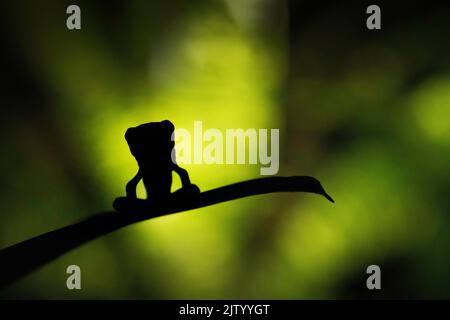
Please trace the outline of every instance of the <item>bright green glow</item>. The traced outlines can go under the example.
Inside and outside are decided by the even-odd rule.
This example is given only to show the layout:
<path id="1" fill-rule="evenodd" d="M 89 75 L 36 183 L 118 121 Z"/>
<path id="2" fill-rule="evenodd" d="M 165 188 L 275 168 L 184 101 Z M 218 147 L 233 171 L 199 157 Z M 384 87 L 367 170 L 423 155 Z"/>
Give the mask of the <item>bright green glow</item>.
<path id="1" fill-rule="evenodd" d="M 412 96 L 411 99 L 412 108 L 414 112 L 415 119 L 420 129 L 427 138 L 436 143 L 446 146 L 450 146 L 450 76 L 445 76 L 447 77 L 435 78 L 422 85 Z"/>
<path id="2" fill-rule="evenodd" d="M 213 127 L 223 130 L 227 128 L 263 128 L 278 127 L 278 115 L 270 94 L 277 84 L 274 64 L 269 63 L 268 56 L 239 33 L 239 29 L 217 18 L 205 21 L 193 21 L 187 28 L 187 33 L 181 35 L 171 46 L 161 49 L 163 58 L 150 63 L 151 83 L 158 83 L 138 97 L 134 105 L 121 112 L 114 108 L 109 112 L 103 109 L 89 120 L 88 140 L 95 141 L 95 148 L 91 151 L 104 184 L 111 186 L 111 195 L 122 194 L 126 182 L 138 169 L 122 136 L 126 128 L 143 122 L 169 119 L 179 128 L 193 129 L 193 121 L 202 119 L 205 129 Z M 230 236 L 230 231 L 240 223 L 245 210 L 239 202 L 227 205 L 220 205 L 144 223 L 134 229 L 131 247 L 139 243 L 144 251 L 149 250 L 153 259 L 162 260 L 170 271 L 163 283 L 168 289 L 178 287 L 184 297 L 221 292 L 224 285 L 231 279 L 232 265 L 236 265 L 235 242 Z M 218 165 L 186 165 L 192 180 L 204 190 L 258 176 L 260 166 Z M 174 189 L 181 185 L 176 177 Z M 138 193 L 144 197 L 142 185 Z"/>

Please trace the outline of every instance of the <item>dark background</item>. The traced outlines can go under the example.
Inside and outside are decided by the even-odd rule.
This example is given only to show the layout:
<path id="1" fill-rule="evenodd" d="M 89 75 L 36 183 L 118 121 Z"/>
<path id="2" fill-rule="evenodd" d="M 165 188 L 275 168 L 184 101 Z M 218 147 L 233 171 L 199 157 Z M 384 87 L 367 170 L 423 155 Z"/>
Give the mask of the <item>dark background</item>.
<path id="1" fill-rule="evenodd" d="M 236 0 L 196 1 L 18 1 L 1 2 L 2 85 L 1 106 L 0 248 L 74 222 L 111 207 L 113 198 L 124 193 L 125 184 L 137 168 L 123 137 L 126 128 L 145 122 L 169 119 L 178 127 L 191 129 L 195 120 L 201 120 L 207 128 L 280 128 L 280 175 L 312 175 L 319 178 L 336 201 L 334 206 L 313 195 L 283 194 L 260 196 L 139 223 L 78 248 L 1 292 L 2 298 L 154 298 L 201 299 L 442 298 L 450 298 L 449 170 L 450 154 L 450 6 L 444 1 L 401 1 L 397 2 Z M 258 165 L 189 165 L 190 178 L 204 190 L 260 175 Z M 66 266 L 77 263 L 82 269 L 82 291 L 66 290 Z M 382 291 L 370 291 L 365 288 L 367 265 L 378 264 L 382 272 Z M 65 25 L 69 3 L 81 6 L 82 31 L 68 31 Z M 378 4 L 382 12 L 382 30 L 366 29 L 367 5 Z"/>

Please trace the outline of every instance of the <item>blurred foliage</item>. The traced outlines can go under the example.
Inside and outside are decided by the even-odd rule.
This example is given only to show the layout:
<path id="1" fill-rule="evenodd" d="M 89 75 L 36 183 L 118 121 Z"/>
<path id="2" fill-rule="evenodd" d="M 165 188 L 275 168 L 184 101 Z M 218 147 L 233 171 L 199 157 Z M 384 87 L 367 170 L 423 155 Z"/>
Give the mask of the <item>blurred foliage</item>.
<path id="1" fill-rule="evenodd" d="M 450 160 L 450 9 L 440 1 L 426 7 L 418 1 L 382 4 L 382 31 L 369 32 L 365 27 L 365 2 L 351 1 L 339 5 L 327 0 L 318 2 L 261 0 L 167 1 L 76 1 L 82 9 L 82 31 L 70 31 L 65 28 L 65 10 L 71 1 L 42 1 L 38 3 L 22 0 L 3 2 L 0 7 L 6 83 L 3 88 L 1 115 L 2 127 L 0 247 L 5 247 L 109 208 L 115 196 L 123 194 L 125 185 L 138 169 L 123 137 L 126 128 L 146 122 L 169 119 L 179 128 L 192 129 L 194 120 L 202 120 L 205 128 L 280 128 L 280 175 L 312 175 L 318 177 L 336 201 L 334 206 L 312 195 L 282 194 L 259 196 L 136 224 L 80 247 L 0 293 L 3 298 L 253 298 L 450 297 L 450 281 L 446 273 L 450 266 L 449 202 Z M 204 190 L 259 176 L 259 167 L 248 165 L 186 165 L 192 180 Z M 383 292 L 367 292 L 365 268 L 371 264 L 381 265 Z M 77 263 L 82 269 L 82 290 L 74 292 L 65 289 L 66 266 Z M 141 184 L 139 194 L 145 194 Z"/>

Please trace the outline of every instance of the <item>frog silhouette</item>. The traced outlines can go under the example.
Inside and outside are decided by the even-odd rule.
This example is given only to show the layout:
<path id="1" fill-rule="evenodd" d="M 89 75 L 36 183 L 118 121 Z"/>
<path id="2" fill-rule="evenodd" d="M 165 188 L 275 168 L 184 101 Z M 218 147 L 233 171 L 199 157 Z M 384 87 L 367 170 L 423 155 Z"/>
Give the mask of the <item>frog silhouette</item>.
<path id="1" fill-rule="evenodd" d="M 134 127 L 128 129 L 125 134 L 125 138 L 132 154 L 135 158 L 139 168 L 137 174 L 126 184 L 126 197 L 120 197 L 115 200 L 114 207 L 120 211 L 124 211 L 124 209 L 132 209 L 133 205 L 138 203 L 143 204 L 143 199 L 137 199 L 136 190 L 138 184 L 142 179 L 147 195 L 146 204 L 159 205 L 163 205 L 173 200 L 180 201 L 186 201 L 192 197 L 199 194 L 200 190 L 196 185 L 191 183 L 188 172 L 177 164 L 175 157 L 173 136 L 175 127 L 168 119 L 160 122 L 153 122 L 147 123 Z M 171 191 L 173 172 L 177 173 L 181 179 L 182 187 L 173 193 Z"/>

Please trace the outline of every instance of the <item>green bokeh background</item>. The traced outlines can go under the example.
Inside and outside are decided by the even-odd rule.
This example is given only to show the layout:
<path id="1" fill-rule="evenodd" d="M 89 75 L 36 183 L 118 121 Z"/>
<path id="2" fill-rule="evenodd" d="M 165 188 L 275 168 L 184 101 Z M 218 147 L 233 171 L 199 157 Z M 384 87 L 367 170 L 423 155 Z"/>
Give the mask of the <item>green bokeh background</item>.
<path id="1" fill-rule="evenodd" d="M 203 128 L 280 128 L 280 175 L 312 175 L 318 178 L 337 202 L 333 205 L 318 196 L 298 194 L 275 194 L 244 199 L 139 223 L 79 247 L 1 292 L 1 298 L 112 298 L 205 299 L 450 298 L 450 203 L 449 198 L 450 166 L 450 8 L 445 2 L 400 1 L 395 4 L 378 2 L 382 9 L 382 30 L 368 31 L 365 26 L 367 2 L 245 0 L 157 1 L 5 1 L 0 5 L 3 73 L 1 105 L 0 249 L 110 208 L 113 198 L 124 193 L 125 184 L 138 169 L 123 137 L 126 128 L 146 122 L 169 119 L 179 128 L 192 129 L 194 120 L 203 120 Z M 186 165 L 192 180 L 203 190 L 259 176 L 258 165 Z M 82 269 L 82 291 L 66 290 L 66 266 L 77 263 Z M 65 26 L 67 5 L 78 4 L 82 12 L 82 31 L 68 31 Z M 382 290 L 374 292 L 366 290 L 366 268 L 375 263 L 382 269 Z M 138 195 L 146 195 L 141 184 Z"/>

